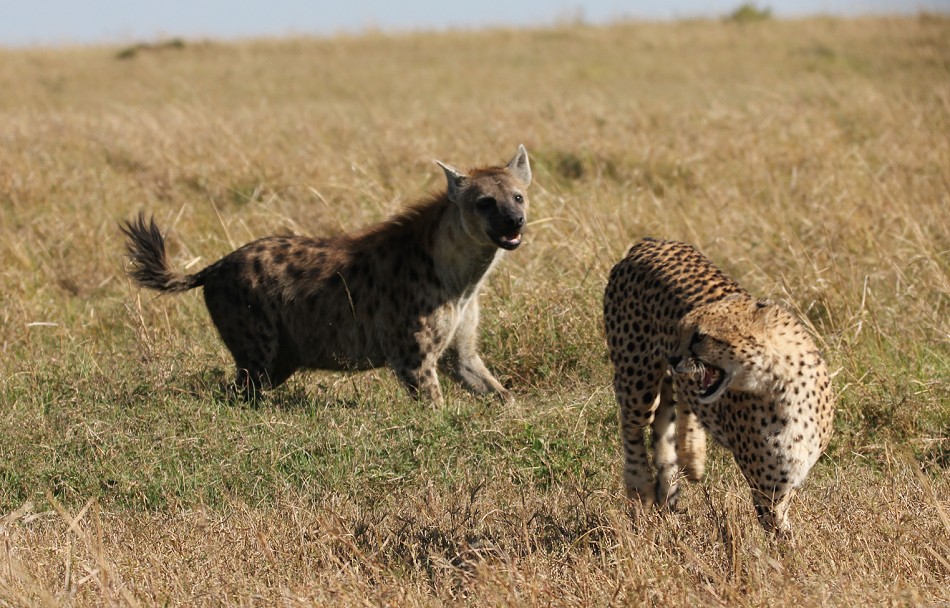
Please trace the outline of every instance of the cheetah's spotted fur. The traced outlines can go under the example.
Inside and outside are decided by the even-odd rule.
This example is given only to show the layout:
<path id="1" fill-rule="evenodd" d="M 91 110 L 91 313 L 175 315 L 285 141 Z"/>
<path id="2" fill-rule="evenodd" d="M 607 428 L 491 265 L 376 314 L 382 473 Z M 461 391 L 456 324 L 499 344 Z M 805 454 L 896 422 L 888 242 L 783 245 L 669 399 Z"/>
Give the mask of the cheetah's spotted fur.
<path id="1" fill-rule="evenodd" d="M 835 399 L 826 367 L 813 341 L 798 320 L 781 305 L 755 299 L 689 244 L 647 238 L 634 245 L 612 270 L 605 293 L 604 308 L 606 339 L 615 370 L 614 387 L 619 406 L 624 455 L 624 481 L 628 497 L 646 505 L 673 506 L 678 495 L 677 471 L 680 466 L 691 480 L 700 480 L 704 471 L 706 430 L 732 454 L 751 487 L 759 521 L 768 530 L 783 533 L 789 529 L 787 514 L 790 499 L 830 440 Z M 655 480 L 647 455 L 643 429 L 652 422 Z"/>

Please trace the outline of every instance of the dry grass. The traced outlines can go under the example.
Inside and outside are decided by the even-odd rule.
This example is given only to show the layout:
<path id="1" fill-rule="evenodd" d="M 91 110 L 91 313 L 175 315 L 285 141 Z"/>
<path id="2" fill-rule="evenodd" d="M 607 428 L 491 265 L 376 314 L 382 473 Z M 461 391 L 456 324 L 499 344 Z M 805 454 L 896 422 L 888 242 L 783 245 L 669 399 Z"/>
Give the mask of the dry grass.
<path id="1" fill-rule="evenodd" d="M 950 20 L 923 15 L 908 19 L 710 22 L 520 31 L 144 46 L 124 59 L 116 48 L 0 51 L 0 402 L 0 603 L 7 605 L 439 605 L 924 605 L 950 604 L 950 137 Z M 144 208 L 171 230 L 175 263 L 203 265 L 249 239 L 274 232 L 339 233 L 379 219 L 442 183 L 434 157 L 461 166 L 505 161 L 521 142 L 529 148 L 535 173 L 528 240 L 493 277 L 483 305 L 485 358 L 520 398 L 512 410 L 473 400 L 452 387 L 445 410 L 430 411 L 408 401 L 389 373 L 300 375 L 258 410 L 227 403 L 218 388 L 230 365 L 197 295 L 158 299 L 132 289 L 124 277 L 117 221 Z M 707 483 L 686 488 L 684 512 L 630 521 L 621 497 L 616 419 L 600 325 L 600 298 L 607 272 L 632 241 L 646 234 L 693 241 L 756 294 L 786 300 L 812 325 L 828 356 L 840 397 L 835 440 L 791 513 L 798 534 L 791 545 L 773 544 L 758 530 L 743 481 L 722 451 L 714 452 Z"/>

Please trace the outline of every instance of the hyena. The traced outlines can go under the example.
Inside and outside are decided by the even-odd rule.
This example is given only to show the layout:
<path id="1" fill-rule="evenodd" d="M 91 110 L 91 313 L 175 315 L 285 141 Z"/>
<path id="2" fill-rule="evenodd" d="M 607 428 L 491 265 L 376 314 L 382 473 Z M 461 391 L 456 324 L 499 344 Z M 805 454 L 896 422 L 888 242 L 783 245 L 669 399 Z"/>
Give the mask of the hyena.
<path id="1" fill-rule="evenodd" d="M 506 253 L 519 247 L 525 227 L 531 169 L 524 145 L 507 165 L 478 168 L 464 174 L 438 160 L 447 180 L 447 189 L 362 232 L 334 237 L 271 236 L 248 243 L 193 275 L 172 270 L 167 258 L 164 239 L 153 219 L 147 223 L 143 214 L 122 226 L 130 259 L 129 275 L 138 285 L 162 292 L 180 292 L 203 286 L 208 311 L 237 368 L 236 383 L 250 398 L 263 389 L 278 387 L 297 369 L 365 370 L 389 365 L 413 397 L 440 406 L 444 401 L 437 374 L 439 367 L 474 394 L 494 394 L 507 403 L 513 398 L 486 367 L 478 352 L 479 292 L 487 276 Z"/>

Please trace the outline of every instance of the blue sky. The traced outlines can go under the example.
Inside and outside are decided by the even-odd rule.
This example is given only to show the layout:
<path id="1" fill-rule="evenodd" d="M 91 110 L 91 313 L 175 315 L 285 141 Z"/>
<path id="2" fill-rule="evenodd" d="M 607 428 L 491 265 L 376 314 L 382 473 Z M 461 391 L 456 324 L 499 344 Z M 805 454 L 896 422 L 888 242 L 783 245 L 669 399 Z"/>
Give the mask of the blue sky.
<path id="1" fill-rule="evenodd" d="M 357 32 L 371 28 L 393 31 L 454 28 L 474 28 L 495 25 L 520 26 L 541 26 L 579 17 L 590 23 L 601 23 L 623 18 L 662 20 L 689 17 L 716 17 L 727 13 L 745 0 L 590 0 L 586 2 L 555 0 L 470 0 L 466 3 L 443 0 L 266 0 L 0 0 L 0 46 L 58 45 L 80 43 L 121 43 L 177 36 L 189 38 L 238 38 L 288 35 L 327 35 L 339 32 Z M 915 13 L 923 10 L 950 13 L 950 0 L 774 0 L 755 3 L 770 7 L 778 18 L 815 14 L 848 15 L 890 13 Z"/>

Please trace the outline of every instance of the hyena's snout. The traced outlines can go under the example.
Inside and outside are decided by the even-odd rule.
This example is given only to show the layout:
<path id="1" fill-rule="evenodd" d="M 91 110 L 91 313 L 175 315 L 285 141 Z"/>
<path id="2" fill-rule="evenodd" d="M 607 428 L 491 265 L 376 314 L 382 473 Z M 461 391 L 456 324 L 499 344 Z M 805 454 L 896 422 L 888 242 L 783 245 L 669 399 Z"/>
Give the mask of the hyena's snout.
<path id="1" fill-rule="evenodd" d="M 488 216 L 489 226 L 488 234 L 498 247 L 508 250 L 512 250 L 518 247 L 521 243 L 523 228 L 526 222 L 526 215 L 522 208 L 513 206 L 509 207 L 500 207 Z"/>

